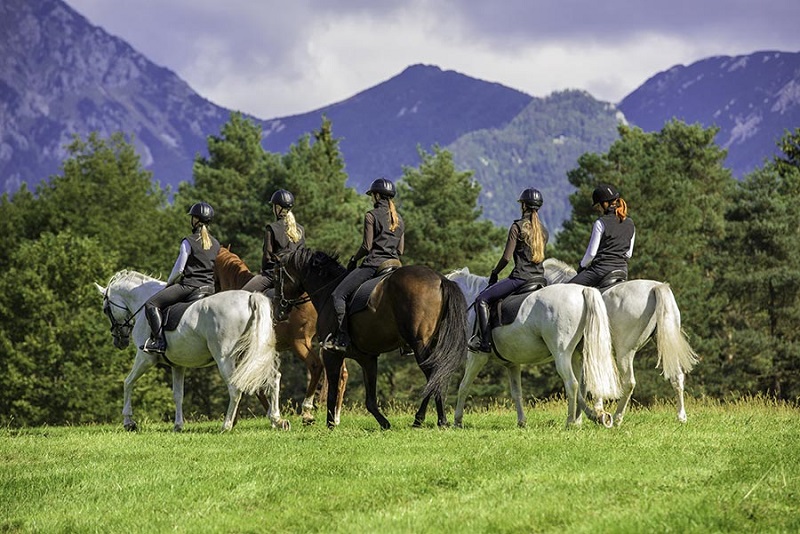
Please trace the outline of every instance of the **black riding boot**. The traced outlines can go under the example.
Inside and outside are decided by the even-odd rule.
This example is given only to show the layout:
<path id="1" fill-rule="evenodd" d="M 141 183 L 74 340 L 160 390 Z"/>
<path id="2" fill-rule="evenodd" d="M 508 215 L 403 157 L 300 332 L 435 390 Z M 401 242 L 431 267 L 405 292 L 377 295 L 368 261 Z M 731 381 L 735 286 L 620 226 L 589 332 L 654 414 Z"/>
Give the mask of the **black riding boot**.
<path id="1" fill-rule="evenodd" d="M 489 304 L 485 301 L 475 303 L 476 313 L 476 324 L 478 332 L 470 340 L 468 346 L 469 350 L 476 352 L 491 352 L 490 341 L 489 316 L 490 309 Z"/>
<path id="2" fill-rule="evenodd" d="M 166 342 L 163 335 L 162 324 L 163 323 L 161 311 L 157 306 L 147 306 L 145 309 L 145 314 L 151 330 L 151 336 L 141 348 L 146 352 L 151 353 L 161 354 L 165 353 L 166 347 Z"/>

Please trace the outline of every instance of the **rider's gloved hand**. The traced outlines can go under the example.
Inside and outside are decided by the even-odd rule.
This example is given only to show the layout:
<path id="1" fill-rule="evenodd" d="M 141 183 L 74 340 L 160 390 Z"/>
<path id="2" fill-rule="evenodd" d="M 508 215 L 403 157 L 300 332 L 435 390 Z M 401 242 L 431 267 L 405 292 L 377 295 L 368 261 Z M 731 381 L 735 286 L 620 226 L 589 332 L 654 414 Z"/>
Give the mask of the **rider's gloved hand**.
<path id="1" fill-rule="evenodd" d="M 492 271 L 489 278 L 488 286 L 491 286 L 498 282 L 498 275 L 496 272 Z"/>
<path id="2" fill-rule="evenodd" d="M 347 270 L 349 271 L 353 271 L 357 266 L 357 262 L 354 256 L 352 256 L 349 261 L 347 265 Z"/>

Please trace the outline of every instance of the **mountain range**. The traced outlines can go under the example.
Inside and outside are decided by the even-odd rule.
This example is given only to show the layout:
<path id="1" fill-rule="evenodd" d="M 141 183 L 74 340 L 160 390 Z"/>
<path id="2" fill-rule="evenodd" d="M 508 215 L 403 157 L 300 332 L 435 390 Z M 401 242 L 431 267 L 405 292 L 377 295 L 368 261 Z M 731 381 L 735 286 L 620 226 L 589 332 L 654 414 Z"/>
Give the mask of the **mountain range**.
<path id="1" fill-rule="evenodd" d="M 320 127 L 323 115 L 332 120 L 334 136 L 339 137 L 350 185 L 362 190 L 375 176 L 400 177 L 404 166 L 418 166 L 418 147 L 430 151 L 435 144 L 450 151 L 460 169 L 471 170 L 483 189 L 480 200 L 486 217 L 504 227 L 516 214 L 515 197 L 523 187 L 538 186 L 547 198 L 542 218 L 554 230 L 570 215 L 567 197 L 572 190 L 565 176 L 583 152 L 605 152 L 617 137 L 616 126 L 621 121 L 655 132 L 672 118 L 720 128 L 716 141 L 729 152 L 726 164 L 739 179 L 776 152 L 776 143 L 784 131 L 800 125 L 800 53 L 769 51 L 734 57 L 718 56 L 656 74 L 617 104 L 599 101 L 586 92 L 564 90 L 540 99 L 517 90 L 430 65 L 412 65 L 394 77 L 338 103 L 301 114 L 275 118 L 247 117 L 262 127 L 264 149 L 282 153 L 302 136 Z M 157 66 L 122 40 L 95 26 L 61 0 L 2 0 L 0 11 L 0 189 L 11 194 L 24 182 L 32 187 L 56 173 L 67 154 L 65 147 L 73 135 L 96 131 L 105 137 L 118 130 L 130 135 L 144 165 L 162 185 L 173 186 L 190 179 L 195 155 L 206 153 L 208 135 L 217 135 L 232 112 L 201 97 L 171 70 Z"/>

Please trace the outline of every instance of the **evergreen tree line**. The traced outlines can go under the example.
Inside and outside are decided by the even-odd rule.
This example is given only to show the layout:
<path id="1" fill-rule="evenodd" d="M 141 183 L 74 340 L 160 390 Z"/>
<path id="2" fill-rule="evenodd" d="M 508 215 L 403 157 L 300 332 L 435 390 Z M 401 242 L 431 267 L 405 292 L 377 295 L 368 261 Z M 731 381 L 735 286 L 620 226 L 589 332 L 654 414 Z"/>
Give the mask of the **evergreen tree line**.
<path id="1" fill-rule="evenodd" d="M 175 259 L 180 239 L 189 232 L 188 206 L 203 199 L 217 210 L 211 232 L 255 270 L 259 268 L 264 227 L 273 218 L 268 200 L 275 189 L 286 188 L 296 195 L 295 217 L 307 230 L 307 246 L 350 257 L 360 244 L 363 215 L 371 206 L 367 195 L 346 186 L 346 165 L 329 120 L 297 141 L 285 154 L 268 153 L 260 146 L 261 130 L 239 114 L 233 114 L 218 134 L 208 137 L 208 157 L 196 156 L 191 182 L 183 182 L 177 191 L 162 188 L 142 166 L 131 141 L 120 132 L 105 139 L 96 134 L 72 140 L 61 172 L 31 191 L 25 186 L 0 200 L 0 237 L 5 253 L 0 258 L 0 420 L 7 425 L 72 424 L 119 421 L 122 404 L 122 382 L 130 369 L 135 349 L 115 350 L 94 282 L 104 285 L 116 271 L 127 268 L 166 278 Z M 583 254 L 595 215 L 590 209 L 592 188 L 604 181 L 618 186 L 639 229 L 630 277 L 669 281 L 680 305 L 685 330 L 702 360 L 687 380 L 688 394 L 725 400 L 756 393 L 796 401 L 800 395 L 797 323 L 800 258 L 794 246 L 800 227 L 800 130 L 785 132 L 779 143 L 782 153 L 738 183 L 724 166 L 725 152 L 713 142 L 718 130 L 674 121 L 655 134 L 621 125 L 618 139 L 605 154 L 584 153 L 567 177 L 577 191 L 570 197 L 573 213 L 548 248 L 548 255 L 576 264 Z M 481 218 L 480 188 L 470 172 L 456 169 L 451 154 L 436 146 L 429 152 L 419 147 L 420 165 L 406 168 L 398 182 L 398 207 L 407 223 L 405 264 L 424 263 L 444 273 L 467 265 L 473 273 L 487 275 L 501 254 L 507 230 Z M 380 359 L 379 393 L 383 403 L 416 403 L 425 380 L 415 363 L 394 353 Z M 191 418 L 218 418 L 225 409 L 227 396 L 215 368 L 187 372 L 185 409 Z M 138 416 L 167 420 L 174 414 L 168 369 L 141 377 L 134 390 L 134 407 Z M 638 355 L 636 402 L 672 397 L 670 385 L 660 377 L 651 346 Z M 472 403 L 508 396 L 505 370 L 496 362 L 487 366 L 472 388 Z M 530 397 L 543 397 L 560 393 L 563 387 L 552 365 L 524 369 L 524 388 Z M 288 353 L 282 359 L 283 400 L 300 402 L 305 386 L 305 366 Z M 363 396 L 359 367 L 351 362 L 348 402 L 360 402 Z M 243 410 L 260 411 L 251 398 L 243 403 Z"/>

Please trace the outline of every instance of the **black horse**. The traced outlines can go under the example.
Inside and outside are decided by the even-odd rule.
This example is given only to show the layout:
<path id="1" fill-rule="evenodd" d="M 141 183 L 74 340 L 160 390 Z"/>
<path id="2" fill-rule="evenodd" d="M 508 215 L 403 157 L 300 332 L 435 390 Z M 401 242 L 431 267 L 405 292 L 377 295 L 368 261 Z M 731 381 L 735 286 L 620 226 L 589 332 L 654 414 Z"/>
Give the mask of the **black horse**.
<path id="1" fill-rule="evenodd" d="M 348 317 L 351 345 L 347 353 L 324 350 L 323 357 L 329 384 L 327 422 L 329 428 L 335 425 L 332 409 L 338 393 L 339 373 L 345 356 L 356 360 L 363 368 L 366 393 L 366 407 L 384 430 L 390 428 L 390 423 L 379 411 L 377 403 L 377 356 L 405 346 L 413 350 L 417 362 L 427 378 L 421 405 L 415 417 L 414 426 L 422 426 L 430 396 L 434 397 L 437 409 L 439 426 L 447 426 L 444 402 L 450 376 L 461 368 L 467 349 L 466 301 L 458 285 L 428 267 L 413 265 L 398 268 L 380 281 L 370 294 L 366 306 Z M 319 251 L 300 249 L 282 257 L 275 285 L 281 297 L 288 301 L 307 292 L 318 313 L 317 333 L 335 331 L 336 318 L 330 295 L 348 271 L 335 258 Z"/>

